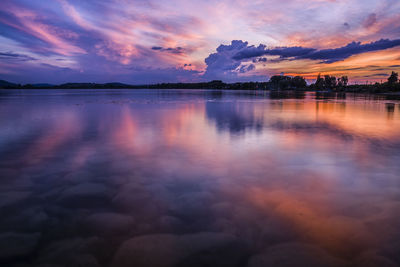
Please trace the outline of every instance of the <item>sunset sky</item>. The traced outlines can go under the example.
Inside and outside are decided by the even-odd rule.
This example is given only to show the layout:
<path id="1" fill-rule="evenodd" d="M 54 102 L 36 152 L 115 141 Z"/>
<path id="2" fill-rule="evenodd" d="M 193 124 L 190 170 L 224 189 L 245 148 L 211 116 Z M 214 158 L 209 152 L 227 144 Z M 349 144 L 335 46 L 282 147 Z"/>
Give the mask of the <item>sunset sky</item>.
<path id="1" fill-rule="evenodd" d="M 166 82 L 193 82 L 219 79 L 226 82 L 245 81 L 267 81 L 272 74 L 303 75 L 311 81 L 319 74 L 348 75 L 351 82 L 372 82 L 386 80 L 391 70 L 400 71 L 400 0 L 266 0 L 262 1 L 224 0 L 220 1 L 210 0 L 197 1 L 181 0 L 87 0 L 0 0 L 0 79 L 21 83 L 108 82 L 125 82 L 135 84 Z"/>

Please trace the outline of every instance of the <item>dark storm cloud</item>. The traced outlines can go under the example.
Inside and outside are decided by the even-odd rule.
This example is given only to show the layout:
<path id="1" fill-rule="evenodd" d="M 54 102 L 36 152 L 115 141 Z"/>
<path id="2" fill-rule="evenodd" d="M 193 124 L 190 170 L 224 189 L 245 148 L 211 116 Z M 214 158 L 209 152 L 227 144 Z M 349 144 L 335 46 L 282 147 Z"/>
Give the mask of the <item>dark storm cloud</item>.
<path id="1" fill-rule="evenodd" d="M 250 46 L 234 55 L 233 59 L 238 60 L 249 58 L 257 57 L 265 55 L 279 56 L 283 58 L 293 57 L 297 57 L 309 54 L 315 51 L 316 49 L 311 48 L 295 47 L 279 47 L 271 49 L 267 49 L 266 46 L 261 44 L 258 47 Z"/>
<path id="2" fill-rule="evenodd" d="M 344 60 L 354 55 L 360 54 L 368 52 L 379 51 L 400 46 L 400 39 L 391 40 L 387 39 L 382 39 L 377 41 L 363 44 L 360 42 L 352 42 L 342 47 L 330 49 L 323 49 L 319 50 L 315 48 L 308 48 L 299 46 L 293 47 L 282 47 L 268 48 L 264 43 L 257 46 L 251 45 L 244 41 L 240 40 L 233 40 L 230 45 L 220 45 L 216 50 L 217 52 L 209 55 L 205 60 L 207 66 L 204 77 L 209 78 L 223 78 L 227 79 L 237 77 L 238 73 L 244 73 L 255 69 L 255 65 L 245 65 L 249 60 L 254 63 L 261 62 L 278 62 L 284 60 L 299 60 L 306 59 L 319 61 L 328 64 Z M 265 56 L 273 56 L 274 58 L 268 60 Z"/>
<path id="3" fill-rule="evenodd" d="M 153 47 L 150 49 L 163 52 L 167 52 L 175 54 L 180 54 L 184 52 L 184 49 L 182 47 L 170 48 L 172 47 L 168 48 L 165 48 L 157 46 Z"/>
<path id="4" fill-rule="evenodd" d="M 252 63 L 263 62 L 267 62 L 267 58 L 263 57 L 255 59 L 251 60 L 254 62 Z"/>
<path id="5" fill-rule="evenodd" d="M 239 61 L 246 59 L 268 55 L 273 56 L 278 56 L 282 59 L 303 59 L 320 60 L 326 63 L 331 63 L 343 60 L 351 56 L 363 53 L 388 49 L 393 47 L 400 46 L 400 39 L 392 40 L 386 39 L 382 39 L 377 41 L 365 44 L 358 42 L 353 42 L 339 48 L 318 50 L 314 48 L 294 47 L 283 47 L 269 48 L 265 45 L 261 44 L 258 46 L 248 46 L 246 41 L 241 43 L 246 45 L 243 47 L 233 55 L 232 59 Z M 234 46 L 233 41 L 231 46 Z"/>
<path id="6" fill-rule="evenodd" d="M 239 72 L 241 73 L 245 73 L 255 69 L 255 65 L 251 64 L 249 65 L 243 65 L 239 68 Z"/>
<path id="7" fill-rule="evenodd" d="M 304 58 L 305 59 L 321 60 L 327 63 L 331 63 L 343 60 L 354 55 L 363 53 L 383 50 L 400 46 L 400 39 L 393 40 L 385 39 L 381 39 L 381 40 L 365 44 L 361 44 L 361 42 L 352 42 L 345 46 L 339 48 L 331 49 L 327 49 L 315 51 L 309 54 L 295 57 L 298 59 Z"/>

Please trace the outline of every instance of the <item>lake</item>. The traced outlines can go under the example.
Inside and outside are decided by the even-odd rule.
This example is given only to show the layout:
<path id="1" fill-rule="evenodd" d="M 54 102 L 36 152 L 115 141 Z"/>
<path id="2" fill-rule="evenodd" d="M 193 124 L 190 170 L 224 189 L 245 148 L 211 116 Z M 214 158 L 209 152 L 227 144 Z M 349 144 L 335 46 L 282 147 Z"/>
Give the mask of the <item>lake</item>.
<path id="1" fill-rule="evenodd" d="M 400 266 L 400 102 L 369 95 L 287 92 L 187 90 L 0 90 L 0 265 L 5 266 L 94 266 L 149 266 L 154 267 L 183 266 Z"/>

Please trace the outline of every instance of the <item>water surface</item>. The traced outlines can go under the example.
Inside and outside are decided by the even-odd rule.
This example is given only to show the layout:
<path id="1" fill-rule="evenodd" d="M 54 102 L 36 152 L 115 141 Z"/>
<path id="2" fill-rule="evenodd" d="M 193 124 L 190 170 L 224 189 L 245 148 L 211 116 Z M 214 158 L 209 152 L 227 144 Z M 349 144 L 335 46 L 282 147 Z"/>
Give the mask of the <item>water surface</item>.
<path id="1" fill-rule="evenodd" d="M 371 96 L 343 95 L 335 96 L 311 93 L 275 93 L 247 91 L 153 90 L 4 90 L 0 91 L 0 264 L 7 266 L 297 266 L 400 266 L 400 103 Z"/>

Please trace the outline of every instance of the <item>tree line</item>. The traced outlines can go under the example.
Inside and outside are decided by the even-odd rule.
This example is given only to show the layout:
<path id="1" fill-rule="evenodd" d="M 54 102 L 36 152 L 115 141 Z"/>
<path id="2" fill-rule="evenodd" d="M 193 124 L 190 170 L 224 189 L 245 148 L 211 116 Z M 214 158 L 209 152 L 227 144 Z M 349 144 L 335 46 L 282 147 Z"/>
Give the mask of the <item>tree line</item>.
<path id="1" fill-rule="evenodd" d="M 400 85 L 397 72 L 393 71 L 385 83 L 365 84 L 355 84 L 349 85 L 349 81 L 348 76 L 337 77 L 330 75 L 318 75 L 314 83 L 308 85 L 305 78 L 301 76 L 295 76 L 275 75 L 271 77 L 268 82 L 244 82 L 228 83 L 218 80 L 208 82 L 190 83 L 161 83 L 145 85 L 134 85 L 119 83 L 107 83 L 103 84 L 95 83 L 68 83 L 59 85 L 41 84 L 28 84 L 22 85 L 0 80 L 0 88 L 13 89 L 102 89 L 124 88 L 135 89 L 218 89 L 241 90 L 271 90 L 278 91 L 282 90 L 305 91 L 326 91 L 349 92 L 383 93 L 386 92 L 400 92 Z"/>
<path id="2" fill-rule="evenodd" d="M 276 75 L 271 77 L 266 87 L 272 90 L 296 90 L 319 91 L 353 92 L 379 93 L 392 92 L 400 92 L 400 86 L 398 73 L 393 71 L 386 81 L 387 82 L 370 84 L 355 84 L 349 85 L 349 80 L 348 76 L 337 77 L 330 75 L 320 75 L 319 73 L 314 83 L 307 85 L 305 78 L 300 76 L 290 77 L 292 76 Z"/>

